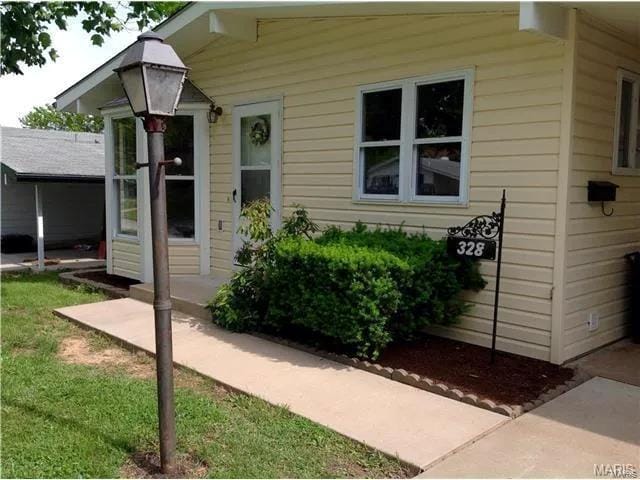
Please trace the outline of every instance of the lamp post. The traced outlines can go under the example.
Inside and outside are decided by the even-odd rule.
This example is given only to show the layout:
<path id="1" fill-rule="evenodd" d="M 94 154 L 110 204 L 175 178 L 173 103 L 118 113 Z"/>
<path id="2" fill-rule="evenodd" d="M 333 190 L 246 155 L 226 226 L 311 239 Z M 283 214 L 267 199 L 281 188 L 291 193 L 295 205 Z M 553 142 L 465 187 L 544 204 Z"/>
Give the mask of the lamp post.
<path id="1" fill-rule="evenodd" d="M 166 208 L 165 165 L 171 163 L 180 164 L 179 159 L 164 161 L 164 132 L 166 128 L 165 118 L 174 115 L 188 70 L 170 45 L 165 44 L 162 37 L 152 32 L 148 32 L 139 36 L 137 42 L 131 46 L 119 67 L 114 70 L 118 75 L 135 116 L 143 117 L 148 141 L 148 164 L 138 164 L 136 168 L 149 167 L 154 289 L 154 311 L 160 443 L 160 460 L 163 473 L 170 474 L 175 473 L 175 453 L 176 443 L 173 378 L 171 312 L 167 219 Z"/>

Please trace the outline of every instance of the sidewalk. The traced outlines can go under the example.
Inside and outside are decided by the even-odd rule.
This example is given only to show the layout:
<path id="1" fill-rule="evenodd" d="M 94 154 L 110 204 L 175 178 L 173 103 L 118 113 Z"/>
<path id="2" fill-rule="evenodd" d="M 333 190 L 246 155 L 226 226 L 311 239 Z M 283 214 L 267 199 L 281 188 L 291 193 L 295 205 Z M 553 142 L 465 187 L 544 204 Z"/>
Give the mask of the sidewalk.
<path id="1" fill-rule="evenodd" d="M 476 439 L 509 420 L 503 416 L 421 390 L 250 335 L 230 333 L 216 327 L 210 322 L 174 313 L 173 327 L 174 361 L 240 391 L 260 397 L 273 404 L 287 406 L 291 411 L 324 425 L 336 431 L 421 468 L 432 463 L 448 453 Z M 155 348 L 152 306 L 132 299 L 120 299 L 59 309 L 55 313 L 75 322 L 106 333 L 139 348 L 152 352 Z"/>
<path id="2" fill-rule="evenodd" d="M 567 478 L 621 477 L 636 478 L 640 472 L 640 387 L 597 377 L 522 416 L 429 468 L 419 477 L 430 478 Z M 626 471 L 626 475 L 614 475 L 611 470 L 599 470 L 608 468 Z"/>

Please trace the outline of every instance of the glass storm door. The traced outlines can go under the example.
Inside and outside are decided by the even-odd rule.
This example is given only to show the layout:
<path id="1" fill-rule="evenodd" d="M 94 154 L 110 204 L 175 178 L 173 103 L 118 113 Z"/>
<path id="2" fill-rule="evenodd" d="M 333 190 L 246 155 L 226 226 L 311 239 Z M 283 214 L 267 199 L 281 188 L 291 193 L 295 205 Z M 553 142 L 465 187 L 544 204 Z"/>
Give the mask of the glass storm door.
<path id="1" fill-rule="evenodd" d="M 233 210 L 233 254 L 242 244 L 242 238 L 237 232 L 242 220 L 240 216 L 242 208 L 251 202 L 262 199 L 269 199 L 274 210 L 272 214 L 272 228 L 278 228 L 280 217 L 280 173 L 281 151 L 281 110 L 279 101 L 271 101 L 239 106 L 235 107 L 233 113 L 233 145 L 234 179 L 232 192 Z"/>

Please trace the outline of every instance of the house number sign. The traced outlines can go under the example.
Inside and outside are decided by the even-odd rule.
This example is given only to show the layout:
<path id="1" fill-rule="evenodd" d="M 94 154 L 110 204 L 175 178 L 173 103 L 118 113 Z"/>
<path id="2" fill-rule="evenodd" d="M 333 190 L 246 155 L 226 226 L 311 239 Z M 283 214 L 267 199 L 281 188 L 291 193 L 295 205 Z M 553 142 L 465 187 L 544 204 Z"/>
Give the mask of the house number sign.
<path id="1" fill-rule="evenodd" d="M 491 355 L 491 363 L 494 363 L 495 357 L 499 298 L 502 255 L 503 233 L 506 202 L 506 191 L 503 189 L 501 201 L 500 211 L 476 217 L 463 226 L 448 227 L 447 246 L 448 254 L 455 257 L 462 258 L 493 260 L 497 257 L 493 321 Z"/>

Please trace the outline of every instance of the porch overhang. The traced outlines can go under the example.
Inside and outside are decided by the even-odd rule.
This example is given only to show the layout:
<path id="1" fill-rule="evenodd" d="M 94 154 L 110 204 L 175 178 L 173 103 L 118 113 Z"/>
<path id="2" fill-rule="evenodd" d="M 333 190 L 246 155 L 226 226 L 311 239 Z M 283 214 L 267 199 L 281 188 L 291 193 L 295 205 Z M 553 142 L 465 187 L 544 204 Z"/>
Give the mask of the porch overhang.
<path id="1" fill-rule="evenodd" d="M 259 19 L 271 19 L 317 17 L 404 15 L 418 14 L 426 15 L 518 13 L 520 17 L 520 30 L 542 35 L 556 41 L 563 41 L 565 36 L 565 14 L 567 9 L 577 8 L 604 21 L 640 45 L 640 5 L 635 2 L 407 2 L 329 2 L 325 1 L 263 2 L 192 2 L 153 30 L 161 34 L 184 60 L 218 36 L 227 36 L 244 41 L 253 42 L 257 40 L 257 24 Z M 78 113 L 97 113 L 99 107 L 114 98 L 123 96 L 122 88 L 113 69 L 119 66 L 125 53 L 126 48 L 56 97 L 56 106 L 60 110 Z"/>

